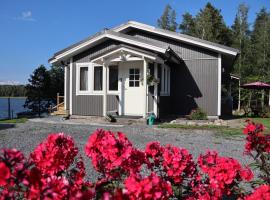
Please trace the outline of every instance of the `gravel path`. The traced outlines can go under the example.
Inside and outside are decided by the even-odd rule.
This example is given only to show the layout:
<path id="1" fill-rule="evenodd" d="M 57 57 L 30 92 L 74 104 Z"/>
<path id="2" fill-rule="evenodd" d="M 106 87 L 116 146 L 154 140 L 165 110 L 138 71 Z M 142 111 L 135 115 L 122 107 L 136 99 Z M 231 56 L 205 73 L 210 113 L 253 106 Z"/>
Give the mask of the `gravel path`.
<path id="1" fill-rule="evenodd" d="M 202 130 L 191 130 L 161 129 L 148 127 L 144 125 L 128 125 L 130 126 L 116 127 L 105 127 L 105 129 L 124 132 L 135 147 L 143 149 L 148 141 L 158 141 L 162 144 L 171 144 L 186 148 L 193 154 L 195 159 L 197 158 L 199 154 L 205 152 L 207 149 L 216 150 L 222 155 L 232 157 L 237 159 L 245 165 L 251 162 L 246 156 L 243 156 L 244 141 L 243 137 L 232 138 L 230 139 L 218 136 L 213 132 Z M 57 123 L 53 124 L 54 123 L 31 122 L 29 121 L 24 124 L 18 124 L 13 127 L 7 127 L 0 124 L 0 148 L 16 148 L 22 151 L 27 155 L 50 133 L 57 132 L 63 132 L 70 135 L 74 138 L 76 143 L 79 148 L 80 152 L 82 152 L 85 144 L 90 134 L 95 130 L 102 127 L 98 126 L 66 124 Z M 89 177 L 96 177 L 96 172 L 91 168 L 90 160 L 84 157 Z"/>

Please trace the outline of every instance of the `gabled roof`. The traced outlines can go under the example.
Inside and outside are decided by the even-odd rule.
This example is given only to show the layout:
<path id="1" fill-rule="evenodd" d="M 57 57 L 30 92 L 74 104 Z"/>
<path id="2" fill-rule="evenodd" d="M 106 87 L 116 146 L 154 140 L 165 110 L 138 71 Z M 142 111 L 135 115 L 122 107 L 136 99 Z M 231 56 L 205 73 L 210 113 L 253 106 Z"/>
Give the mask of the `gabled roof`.
<path id="1" fill-rule="evenodd" d="M 110 30 L 105 30 L 103 31 L 98 33 L 81 41 L 62 50 L 56 53 L 55 53 L 53 57 L 48 60 L 51 64 L 56 62 L 60 60 L 83 51 L 84 50 L 90 47 L 95 45 L 98 42 L 103 41 L 101 40 L 111 39 L 125 43 L 139 47 L 161 53 L 165 53 L 167 49 L 157 44 L 150 41 L 139 38 L 134 37 L 129 35 L 118 32 L 117 32 Z"/>
<path id="2" fill-rule="evenodd" d="M 237 49 L 235 49 L 230 47 L 215 43 L 204 40 L 194 37 L 187 35 L 158 28 L 145 24 L 134 21 L 127 21 L 129 22 L 120 25 L 112 29 L 113 30 L 117 32 L 123 32 L 123 33 L 130 28 L 135 28 L 141 30 L 143 30 L 149 32 L 169 38 L 181 41 L 186 43 L 205 48 L 221 53 L 228 54 L 235 56 L 241 52 Z"/>
<path id="3" fill-rule="evenodd" d="M 141 23 L 133 21 L 130 21 L 126 23 L 114 28 L 110 30 L 104 30 L 100 32 L 68 47 L 62 50 L 55 53 L 52 58 L 48 59 L 51 64 L 67 58 L 72 56 L 85 50 L 105 40 L 110 39 L 118 41 L 141 48 L 148 50 L 154 51 L 160 53 L 165 53 L 169 51 L 172 53 L 174 53 L 169 47 L 165 48 L 157 42 L 153 42 L 148 40 L 136 37 L 131 36 L 125 33 L 128 29 L 133 28 L 138 29 L 149 32 L 169 38 L 204 48 L 209 49 L 216 52 L 225 54 L 233 56 L 237 56 L 240 53 L 239 50 L 222 45 L 186 35 L 170 31 L 157 28 Z"/>

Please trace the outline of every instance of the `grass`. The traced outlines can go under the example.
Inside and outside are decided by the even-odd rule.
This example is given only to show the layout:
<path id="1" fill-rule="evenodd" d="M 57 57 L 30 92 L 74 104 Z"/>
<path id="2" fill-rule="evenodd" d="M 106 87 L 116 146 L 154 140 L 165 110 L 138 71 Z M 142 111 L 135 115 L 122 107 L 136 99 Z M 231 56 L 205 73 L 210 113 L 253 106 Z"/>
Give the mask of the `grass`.
<path id="1" fill-rule="evenodd" d="M 247 118 L 250 119 L 256 123 L 260 123 L 264 125 L 269 131 L 270 129 L 270 118 Z"/>
<path id="2" fill-rule="evenodd" d="M 12 119 L 4 119 L 0 120 L 0 125 L 2 122 L 2 124 L 6 123 L 10 124 L 19 123 L 23 123 L 27 122 L 27 118 L 16 118 Z"/>
<path id="3" fill-rule="evenodd" d="M 176 129 L 193 130 L 210 130 L 215 131 L 217 136 L 226 137 L 228 138 L 242 135 L 242 130 L 237 128 L 230 128 L 226 126 L 208 125 L 197 126 L 195 125 L 189 125 L 171 124 L 162 124 L 157 127 L 162 128 L 171 128 Z"/>

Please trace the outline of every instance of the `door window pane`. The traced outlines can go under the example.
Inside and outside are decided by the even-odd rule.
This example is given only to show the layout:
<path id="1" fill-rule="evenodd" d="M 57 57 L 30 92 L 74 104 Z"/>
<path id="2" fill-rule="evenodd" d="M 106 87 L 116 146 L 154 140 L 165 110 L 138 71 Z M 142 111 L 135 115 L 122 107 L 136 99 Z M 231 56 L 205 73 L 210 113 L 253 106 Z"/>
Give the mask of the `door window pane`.
<path id="1" fill-rule="evenodd" d="M 129 87 L 139 87 L 140 85 L 140 69 L 136 68 L 132 68 L 130 69 L 129 70 Z"/>
<path id="2" fill-rule="evenodd" d="M 103 67 L 101 66 L 95 66 L 94 69 L 94 90 L 97 91 L 101 91 L 102 89 L 103 75 L 102 71 L 103 73 Z"/>
<path id="3" fill-rule="evenodd" d="M 88 67 L 80 67 L 80 90 L 83 91 L 87 91 L 88 89 Z"/>
<path id="4" fill-rule="evenodd" d="M 118 66 L 109 66 L 109 90 L 114 91 L 118 91 Z"/>

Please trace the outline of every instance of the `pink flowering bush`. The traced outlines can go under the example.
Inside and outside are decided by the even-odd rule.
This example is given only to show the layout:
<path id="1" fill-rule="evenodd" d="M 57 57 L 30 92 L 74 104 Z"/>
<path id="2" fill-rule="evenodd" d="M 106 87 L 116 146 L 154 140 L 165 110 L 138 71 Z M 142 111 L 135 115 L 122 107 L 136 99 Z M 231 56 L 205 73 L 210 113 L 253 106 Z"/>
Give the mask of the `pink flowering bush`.
<path id="1" fill-rule="evenodd" d="M 0 199 L 27 199 L 34 200 L 38 199 L 55 200 L 61 199 L 82 200 L 86 199 L 119 200 L 125 199 L 158 200 L 176 199 L 195 200 L 216 200 L 225 198 L 249 200 L 258 199 L 270 199 L 270 137 L 263 133 L 264 129 L 262 125 L 249 122 L 243 132 L 246 136 L 245 154 L 252 157 L 255 162 L 254 166 L 260 171 L 259 176 L 254 179 L 252 171 L 248 167 L 244 167 L 235 159 L 218 155 L 216 151 L 209 151 L 200 155 L 197 162 L 186 149 L 170 145 L 162 145 L 158 142 L 149 142 L 143 151 L 135 148 L 125 135 L 119 132 L 115 133 L 103 130 L 97 130 L 90 135 L 84 149 L 86 155 L 91 161 L 94 168 L 99 175 L 97 180 L 90 182 L 85 179 L 86 173 L 83 159 L 78 150 L 72 138 L 62 133 L 55 133 L 51 134 L 35 148 L 27 159 L 20 151 L 13 149 L 1 149 L 0 154 Z M 254 191 L 246 191 L 242 188 L 242 184 L 250 184 Z"/>

